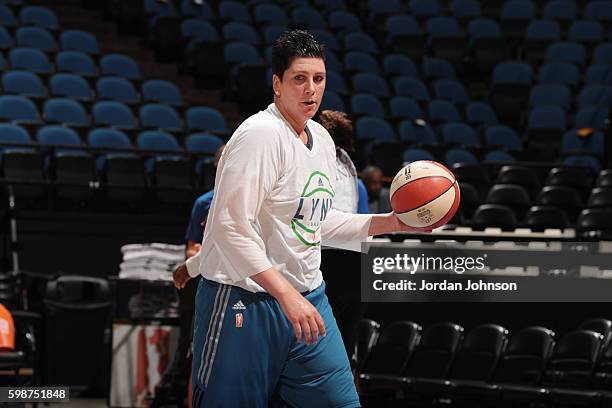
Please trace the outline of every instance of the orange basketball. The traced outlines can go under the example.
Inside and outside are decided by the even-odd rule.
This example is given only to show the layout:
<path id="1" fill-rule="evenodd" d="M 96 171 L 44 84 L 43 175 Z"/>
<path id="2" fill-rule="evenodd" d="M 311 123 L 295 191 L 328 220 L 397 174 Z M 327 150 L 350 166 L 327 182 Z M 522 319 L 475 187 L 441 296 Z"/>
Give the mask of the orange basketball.
<path id="1" fill-rule="evenodd" d="M 402 222 L 409 226 L 425 230 L 436 228 L 445 224 L 454 216 L 458 208 L 460 200 L 460 192 L 458 184 L 452 172 L 439 163 L 432 161 L 415 161 L 406 166 L 398 172 L 391 183 L 390 200 L 392 208 Z"/>

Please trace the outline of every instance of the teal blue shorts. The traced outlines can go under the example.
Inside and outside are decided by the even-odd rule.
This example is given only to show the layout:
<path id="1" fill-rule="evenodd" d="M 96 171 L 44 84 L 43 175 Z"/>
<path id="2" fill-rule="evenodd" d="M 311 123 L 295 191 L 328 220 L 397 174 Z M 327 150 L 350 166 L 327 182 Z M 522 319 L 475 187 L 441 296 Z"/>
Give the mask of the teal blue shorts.
<path id="1" fill-rule="evenodd" d="M 316 344 L 309 345 L 296 341 L 294 331 L 277 301 L 267 293 L 253 293 L 234 286 L 219 284 L 202 278 L 197 289 L 194 334 L 193 378 L 193 408 L 241 407 L 266 408 L 270 406 L 293 407 L 322 407 L 351 408 L 360 406 L 347 355 L 334 317 L 325 292 L 325 284 L 304 295 L 318 310 L 325 322 L 326 336 L 320 337 Z"/>

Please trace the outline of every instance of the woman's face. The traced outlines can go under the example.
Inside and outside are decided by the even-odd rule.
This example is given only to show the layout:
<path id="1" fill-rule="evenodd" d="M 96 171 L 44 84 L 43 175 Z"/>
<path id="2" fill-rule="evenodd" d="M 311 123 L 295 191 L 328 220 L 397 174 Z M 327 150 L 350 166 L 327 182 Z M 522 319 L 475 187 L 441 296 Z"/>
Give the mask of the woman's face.
<path id="1" fill-rule="evenodd" d="M 319 107 L 323 97 L 326 81 L 326 74 L 324 61 L 319 58 L 296 58 L 286 70 L 283 74 L 282 82 L 276 75 L 273 78 L 273 84 L 276 103 L 281 105 L 283 109 L 290 117 L 289 119 L 297 123 L 304 123 L 315 115 Z"/>

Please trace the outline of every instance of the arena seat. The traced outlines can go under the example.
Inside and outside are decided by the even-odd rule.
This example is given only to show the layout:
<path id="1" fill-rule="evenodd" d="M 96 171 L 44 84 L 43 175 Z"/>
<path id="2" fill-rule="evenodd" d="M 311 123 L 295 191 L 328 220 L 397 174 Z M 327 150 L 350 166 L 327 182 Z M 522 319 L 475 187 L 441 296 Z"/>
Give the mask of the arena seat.
<path id="1" fill-rule="evenodd" d="M 77 75 L 60 73 L 52 76 L 49 80 L 49 88 L 51 96 L 60 97 L 64 97 L 88 102 L 93 100 L 94 97 L 93 92 L 88 83 L 83 77 Z"/>

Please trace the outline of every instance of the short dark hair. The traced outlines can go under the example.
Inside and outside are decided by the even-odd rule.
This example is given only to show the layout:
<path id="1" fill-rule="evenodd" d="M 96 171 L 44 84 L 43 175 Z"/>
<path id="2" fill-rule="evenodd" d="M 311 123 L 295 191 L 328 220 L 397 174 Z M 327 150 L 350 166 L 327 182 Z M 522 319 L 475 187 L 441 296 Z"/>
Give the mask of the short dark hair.
<path id="1" fill-rule="evenodd" d="M 309 32 L 302 30 L 291 30 L 283 33 L 275 42 L 272 49 L 272 72 L 282 80 L 283 74 L 291 64 L 295 58 L 320 58 L 325 62 L 324 46 L 316 41 L 314 37 Z"/>
<path id="2" fill-rule="evenodd" d="M 354 139 L 354 130 L 353 125 L 347 114 L 343 112 L 330 110 L 324 110 L 320 113 L 318 121 L 330 134 L 336 146 L 341 148 L 349 152 L 355 152 Z"/>

